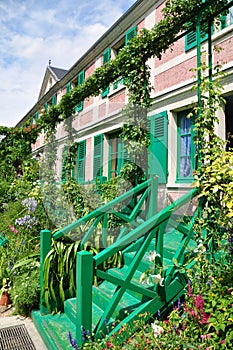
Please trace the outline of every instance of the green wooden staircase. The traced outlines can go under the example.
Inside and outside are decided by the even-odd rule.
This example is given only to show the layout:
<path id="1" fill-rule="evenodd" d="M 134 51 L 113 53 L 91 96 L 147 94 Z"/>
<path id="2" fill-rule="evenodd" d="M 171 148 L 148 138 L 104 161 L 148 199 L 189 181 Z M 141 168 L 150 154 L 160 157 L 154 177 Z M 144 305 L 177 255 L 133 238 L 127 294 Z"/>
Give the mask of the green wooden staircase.
<path id="1" fill-rule="evenodd" d="M 194 189 L 158 213 L 153 212 L 151 205 L 156 209 L 155 192 L 157 185 L 156 178 L 147 181 L 83 218 L 53 235 L 53 239 L 58 239 L 72 230 L 77 229 L 81 224 L 89 222 L 90 224 L 83 239 L 83 244 L 90 239 L 94 229 L 102 225 L 101 234 L 103 249 L 97 254 L 93 256 L 90 252 L 83 250 L 77 253 L 76 266 L 76 298 L 67 299 L 64 303 L 64 313 L 52 315 L 47 312 L 42 295 L 40 311 L 32 312 L 32 318 L 48 349 L 72 349 L 67 336 L 70 331 L 79 346 L 90 335 L 96 339 L 104 337 L 105 334 L 118 332 L 123 324 L 132 322 L 141 314 L 146 312 L 157 315 L 158 311 L 162 314 L 183 294 L 187 283 L 187 276 L 182 268 L 184 264 L 192 265 L 190 258 L 196 245 L 192 228 L 195 216 L 199 214 L 199 208 L 192 201 L 198 192 Z M 112 244 L 108 245 L 108 235 L 107 218 L 109 214 L 114 215 L 121 219 L 120 229 Z M 50 248 L 51 235 L 49 231 L 41 231 L 41 289 L 43 285 L 43 262 Z M 110 269 L 106 271 L 101 270 L 102 263 L 118 252 L 122 253 L 122 267 Z M 153 266 L 153 271 L 149 274 L 150 278 L 141 281 L 142 274 Z M 100 282 L 97 286 L 93 282 L 95 276 Z M 187 217 L 191 218 L 187 224 Z"/>

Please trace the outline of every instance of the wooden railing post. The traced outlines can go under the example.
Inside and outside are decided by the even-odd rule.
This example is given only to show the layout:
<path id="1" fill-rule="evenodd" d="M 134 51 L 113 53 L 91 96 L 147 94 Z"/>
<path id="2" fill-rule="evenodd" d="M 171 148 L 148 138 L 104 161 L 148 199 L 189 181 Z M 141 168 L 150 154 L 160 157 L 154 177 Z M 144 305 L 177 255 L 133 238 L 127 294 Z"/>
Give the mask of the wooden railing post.
<path id="1" fill-rule="evenodd" d="M 147 217 L 148 219 L 155 215 L 157 213 L 158 209 L 158 176 L 156 175 L 152 175 L 151 181 L 151 192 L 149 198 L 149 204 Z"/>
<path id="2" fill-rule="evenodd" d="M 92 293 L 93 271 L 93 255 L 89 252 L 85 251 L 77 252 L 76 259 L 76 340 L 79 347 L 85 340 L 87 334 L 91 334 L 92 330 Z"/>
<path id="3" fill-rule="evenodd" d="M 45 302 L 44 298 L 42 294 L 44 277 L 44 262 L 47 255 L 51 249 L 51 231 L 47 230 L 41 230 L 40 233 L 40 312 L 43 314 L 49 313 L 46 307 L 45 306 Z"/>

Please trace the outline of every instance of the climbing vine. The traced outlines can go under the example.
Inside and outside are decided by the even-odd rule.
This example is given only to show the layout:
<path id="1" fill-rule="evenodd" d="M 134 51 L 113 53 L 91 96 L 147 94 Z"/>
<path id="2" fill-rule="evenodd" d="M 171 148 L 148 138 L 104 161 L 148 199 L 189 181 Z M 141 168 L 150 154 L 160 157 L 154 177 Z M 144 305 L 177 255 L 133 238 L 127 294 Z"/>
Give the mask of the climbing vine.
<path id="1" fill-rule="evenodd" d="M 71 90 L 68 94 L 64 95 L 59 105 L 53 106 L 42 114 L 36 124 L 35 128 L 31 127 L 28 121 L 20 128 L 15 128 L 7 129 L 3 127 L 0 128 L 0 134 L 8 138 L 13 138 L 19 140 L 23 138 L 29 142 L 29 144 L 33 143 L 42 130 L 46 128 L 47 132 L 50 130 L 55 130 L 56 126 L 63 120 L 65 120 L 74 114 L 74 109 L 78 103 L 86 98 L 99 95 L 104 87 L 109 84 L 114 82 L 118 77 L 123 76 L 125 85 L 128 89 L 129 99 L 129 103 L 138 104 L 147 107 L 151 104 L 150 96 L 151 88 L 149 67 L 147 63 L 148 59 L 155 56 L 161 58 L 162 53 L 166 51 L 175 41 L 179 33 L 187 29 L 194 29 L 197 15 L 201 10 L 203 22 L 216 13 L 220 12 L 223 6 L 227 4 L 227 0 L 211 0 L 203 2 L 202 0 L 168 0 L 163 11 L 164 17 L 152 30 L 142 29 L 138 35 L 130 41 L 128 45 L 122 48 L 116 58 L 110 61 L 103 66 L 95 70 L 93 74 L 89 77 L 80 85 Z"/>

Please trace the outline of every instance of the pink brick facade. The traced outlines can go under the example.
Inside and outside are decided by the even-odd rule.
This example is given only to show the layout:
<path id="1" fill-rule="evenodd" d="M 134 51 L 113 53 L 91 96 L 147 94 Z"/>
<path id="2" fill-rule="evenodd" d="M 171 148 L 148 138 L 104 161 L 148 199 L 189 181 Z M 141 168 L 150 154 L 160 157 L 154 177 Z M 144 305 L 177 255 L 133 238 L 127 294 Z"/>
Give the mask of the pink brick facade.
<path id="1" fill-rule="evenodd" d="M 154 89 L 157 94 L 165 89 L 166 89 L 191 79 L 193 77 L 194 73 L 190 71 L 191 68 L 195 68 L 196 66 L 196 57 L 194 57 L 165 71 L 159 74 L 154 77 Z"/>
<path id="2" fill-rule="evenodd" d="M 168 137 L 168 171 L 167 186 L 170 190 L 172 200 L 178 198 L 180 193 L 184 193 L 191 184 L 179 184 L 176 177 L 178 165 L 177 154 L 178 115 L 179 111 L 188 110 L 195 100 L 191 91 L 195 73 L 189 70 L 195 68 L 197 63 L 195 46 L 186 52 L 185 37 L 182 37 L 162 55 L 161 59 L 152 58 L 148 61 L 150 66 L 151 80 L 154 89 L 152 93 L 152 110 L 148 112 L 152 117 L 163 111 L 167 112 L 169 122 L 167 131 Z M 122 81 L 117 87 L 110 83 L 108 96 L 91 96 L 84 100 L 83 107 L 74 117 L 73 126 L 77 133 L 77 143 L 80 139 L 86 141 L 85 182 L 93 181 L 93 153 L 95 135 L 103 135 L 103 159 L 104 165 L 103 176 L 109 177 L 108 167 L 110 151 L 110 135 L 118 132 L 122 126 L 121 110 L 128 101 L 127 92 Z M 72 89 L 77 85 L 77 75 L 84 70 L 86 80 L 94 73 L 95 69 L 103 65 L 103 53 L 110 49 L 112 60 L 117 54 L 119 48 L 125 45 L 127 37 L 126 33 L 136 26 L 138 35 L 142 28 L 151 28 L 163 18 L 164 1 L 152 0 L 153 6 L 141 13 L 141 5 L 146 6 L 150 1 L 144 0 L 136 11 L 125 20 L 120 21 L 106 36 L 101 37 L 99 42 L 83 58 L 78 61 L 77 66 L 73 66 L 66 77 L 60 82 L 57 91 L 58 103 L 67 91 L 66 87 L 69 82 Z M 228 70 L 233 67 L 233 23 L 229 29 L 225 28 L 223 32 L 216 30 L 213 37 L 214 45 L 223 49 L 221 52 L 213 54 L 215 64 L 220 63 Z M 233 79 L 228 79 L 227 96 L 233 116 L 233 86 L 229 87 Z M 57 129 L 57 138 L 65 143 L 68 135 L 61 123 Z M 44 135 L 41 135 L 32 147 L 34 153 L 43 147 Z M 222 133 L 227 132 L 226 118 L 230 119 L 230 111 L 228 117 L 222 110 Z M 204 50 L 207 50 L 207 43 L 203 42 Z M 207 54 L 204 54 L 203 60 L 207 59 Z M 185 98 L 182 94 L 185 90 Z M 72 76 L 72 69 L 75 70 Z M 180 185 L 181 190 L 177 191 Z M 52 101 L 50 96 L 48 101 Z"/>
<path id="3" fill-rule="evenodd" d="M 126 91 L 124 90 L 123 92 L 117 94 L 117 95 L 109 97 L 109 113 L 111 113 L 115 111 L 119 110 L 123 108 L 126 102 Z"/>

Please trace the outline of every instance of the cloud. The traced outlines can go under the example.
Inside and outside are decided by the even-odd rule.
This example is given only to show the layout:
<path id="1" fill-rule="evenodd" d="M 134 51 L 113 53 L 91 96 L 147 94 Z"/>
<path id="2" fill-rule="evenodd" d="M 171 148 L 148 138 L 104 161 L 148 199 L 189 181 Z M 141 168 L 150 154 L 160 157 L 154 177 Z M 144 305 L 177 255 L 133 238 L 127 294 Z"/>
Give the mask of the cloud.
<path id="1" fill-rule="evenodd" d="M 122 14 L 135 0 L 128 1 L 126 5 L 124 0 L 114 1 L 110 0 L 79 2 L 75 0 L 39 0 L 0 0 L 0 17 L 1 25 L 0 48 L 0 73 L 2 84 L 0 92 L 1 100 L 0 125 L 14 126 L 33 106 L 37 101 L 40 88 L 49 59 L 53 60 L 52 65 L 62 68 L 69 69 L 88 49 Z"/>

